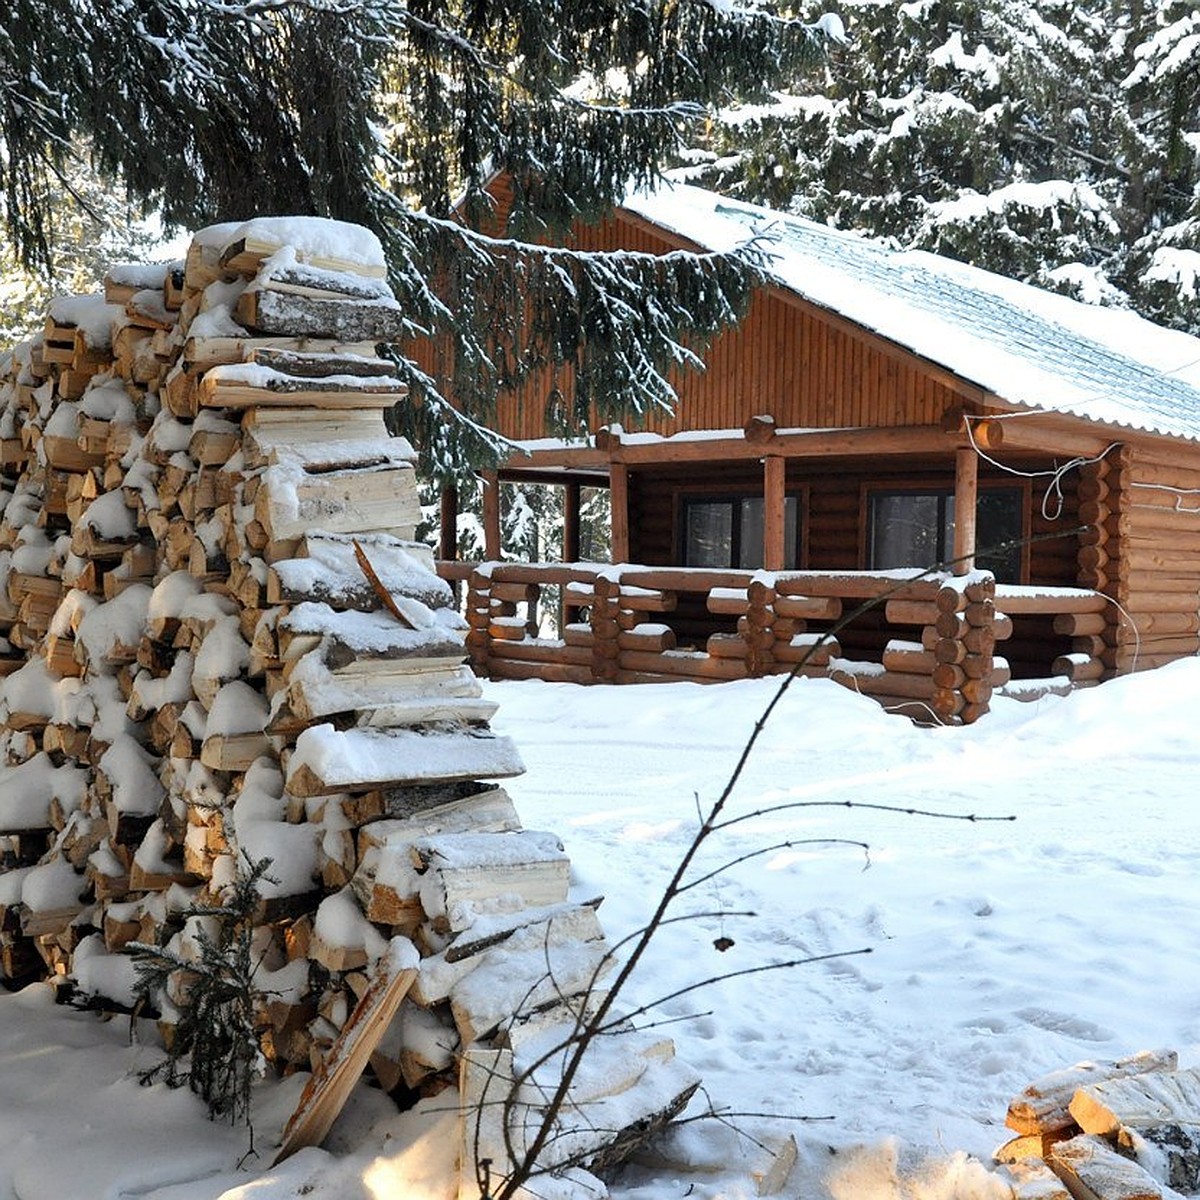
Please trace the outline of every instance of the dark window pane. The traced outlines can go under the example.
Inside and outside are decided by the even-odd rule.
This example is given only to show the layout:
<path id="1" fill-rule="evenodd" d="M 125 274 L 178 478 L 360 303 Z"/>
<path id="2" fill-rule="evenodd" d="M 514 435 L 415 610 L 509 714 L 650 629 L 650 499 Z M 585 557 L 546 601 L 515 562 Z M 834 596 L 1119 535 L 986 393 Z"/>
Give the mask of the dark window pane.
<path id="1" fill-rule="evenodd" d="M 1018 488 L 981 489 L 977 503 L 976 566 L 993 572 L 999 583 L 1019 583 L 1021 579 L 1023 520 L 1022 506 L 1023 492 Z"/>
<path id="2" fill-rule="evenodd" d="M 799 502 L 797 496 L 787 496 L 785 506 L 785 569 L 795 569 L 799 567 Z"/>
<path id="3" fill-rule="evenodd" d="M 740 503 L 740 535 L 738 567 L 742 569 L 759 569 L 764 563 L 764 500 L 760 497 L 744 497 Z M 797 496 L 787 496 L 785 500 L 784 529 L 785 551 L 784 569 L 795 569 L 798 565 L 798 533 L 799 505 Z"/>
<path id="4" fill-rule="evenodd" d="M 685 507 L 685 564 L 689 566 L 726 567 L 731 565 L 733 525 L 733 506 L 729 501 L 714 502 L 690 502 Z"/>
<path id="5" fill-rule="evenodd" d="M 740 535 L 738 561 L 737 566 L 742 569 L 759 569 L 763 563 L 764 533 L 764 500 L 760 497 L 745 497 L 740 502 Z"/>
<path id="6" fill-rule="evenodd" d="M 942 532 L 941 526 L 939 496 L 931 493 L 877 493 L 871 496 L 870 515 L 871 541 L 870 567 L 874 569 L 889 569 L 914 566 L 927 567 L 936 564 L 940 558 L 939 538 Z"/>
<path id="7" fill-rule="evenodd" d="M 931 567 L 953 557 L 954 521 L 954 495 L 948 491 L 877 493 L 870 496 L 870 567 L 877 570 L 904 567 Z M 999 582 L 1020 583 L 1023 491 L 1018 488 L 983 488 L 979 493 L 977 505 L 976 566 L 993 572 Z"/>

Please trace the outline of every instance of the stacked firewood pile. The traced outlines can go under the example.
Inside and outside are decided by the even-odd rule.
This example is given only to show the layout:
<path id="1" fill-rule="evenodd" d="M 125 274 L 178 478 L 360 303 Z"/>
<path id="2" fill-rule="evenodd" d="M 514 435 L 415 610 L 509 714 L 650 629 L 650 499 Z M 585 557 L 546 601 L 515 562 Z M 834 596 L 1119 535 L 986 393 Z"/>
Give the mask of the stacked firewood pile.
<path id="1" fill-rule="evenodd" d="M 375 350 L 403 327 L 377 242 L 362 229 L 312 219 L 283 219 L 203 230 L 182 265 L 114 269 L 101 296 L 64 298 L 52 307 L 43 334 L 0 361 L 0 981 L 11 987 L 49 977 L 64 994 L 99 1007 L 128 1008 L 136 995 L 130 942 L 166 947 L 185 962 L 199 956 L 197 906 L 213 902 L 249 863 L 271 859 L 256 915 L 260 1045 L 278 1069 L 329 1067 L 343 1029 L 371 1022 L 376 965 L 395 961 L 399 939 L 418 963 L 393 1020 L 374 1030 L 371 1063 L 381 1085 L 413 1099 L 458 1084 L 464 1108 L 463 1190 L 476 1187 L 475 1159 L 491 1158 L 492 1186 L 537 1126 L 561 1056 L 553 1051 L 598 1000 L 612 961 L 594 908 L 568 899 L 569 863 L 556 836 L 523 829 L 508 794 L 494 782 L 523 770 L 514 746 L 487 726 L 493 711 L 465 661 L 464 626 L 425 546 L 412 539 L 419 514 L 412 447 L 386 431 L 383 412 L 405 395 L 392 364 Z M 586 1061 L 540 1164 L 555 1171 L 600 1164 L 686 1103 L 698 1080 L 673 1059 L 670 1040 L 626 1030 Z M 158 1003 L 168 1040 L 192 983 L 182 967 Z"/>
<path id="2" fill-rule="evenodd" d="M 1006 1123 L 1017 1135 L 998 1150 L 996 1156 L 1012 1175 L 1018 1200 L 1153 1200 L 1200 1194 L 1200 1069 L 1179 1070 L 1174 1051 L 1144 1052 L 1122 1060 L 1090 1062 L 1056 1072 L 1031 1084 L 1009 1106 Z"/>

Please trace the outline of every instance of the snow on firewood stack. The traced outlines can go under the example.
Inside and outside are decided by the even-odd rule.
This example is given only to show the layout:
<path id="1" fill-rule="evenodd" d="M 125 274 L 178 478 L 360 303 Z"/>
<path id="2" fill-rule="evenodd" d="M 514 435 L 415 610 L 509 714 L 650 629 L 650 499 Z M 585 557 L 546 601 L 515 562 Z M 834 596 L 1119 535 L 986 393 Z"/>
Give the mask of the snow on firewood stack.
<path id="1" fill-rule="evenodd" d="M 1017 1134 L 994 1153 L 1012 1180 L 1016 1200 L 1161 1200 L 1200 1192 L 1200 1069 L 1180 1070 L 1175 1050 L 1143 1051 L 1118 1060 L 1092 1060 L 1056 1071 L 1031 1083 L 1009 1105 L 1005 1124 Z"/>
<path id="2" fill-rule="evenodd" d="M 464 627 L 426 546 L 413 539 L 419 513 L 412 447 L 388 433 L 383 415 L 406 391 L 376 346 L 403 331 L 377 239 L 360 228 L 308 217 L 212 227 L 195 236 L 185 263 L 114 267 L 101 295 L 57 300 L 41 334 L 0 361 L 0 979 L 10 988 L 48 977 L 71 1000 L 118 1011 L 133 1005 L 136 980 L 130 942 L 166 947 L 185 961 L 198 955 L 191 909 L 217 900 L 249 864 L 270 859 L 257 908 L 258 1031 L 264 1056 L 280 1070 L 315 1069 L 279 1154 L 321 1138 L 367 1059 L 380 1086 L 408 1100 L 458 1087 L 462 1108 L 461 1193 L 478 1195 L 477 1163 L 488 1158 L 493 1192 L 535 1137 L 568 1043 L 600 999 L 613 963 L 592 901 L 570 897 L 568 859 L 554 834 L 525 830 L 500 780 L 522 772 L 517 748 L 488 728 L 493 710 L 465 662 Z M 537 1162 L 569 1191 L 602 1189 L 582 1168 L 611 1164 L 684 1106 L 699 1082 L 663 1037 L 612 1026 L 585 1058 Z M 168 1040 L 190 983 L 181 969 L 156 1002 Z"/>

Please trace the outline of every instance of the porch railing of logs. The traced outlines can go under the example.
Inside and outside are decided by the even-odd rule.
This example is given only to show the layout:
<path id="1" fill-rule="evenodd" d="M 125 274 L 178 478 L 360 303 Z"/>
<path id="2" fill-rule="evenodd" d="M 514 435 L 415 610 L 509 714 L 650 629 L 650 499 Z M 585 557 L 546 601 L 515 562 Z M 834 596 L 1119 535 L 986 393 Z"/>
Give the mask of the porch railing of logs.
<path id="1" fill-rule="evenodd" d="M 828 677 L 908 716 L 969 724 L 987 712 L 994 691 L 1003 687 L 1022 699 L 1099 681 L 1106 673 L 1106 633 L 1115 615 L 1106 596 L 1084 589 L 998 587 L 986 571 L 962 576 L 908 572 L 745 571 L 578 563 L 440 562 L 441 575 L 464 586 L 469 659 L 477 674 L 497 679 L 537 679 L 585 684 L 736 680 L 792 672 L 809 677 Z M 1045 676 L 1013 682 L 1003 643 L 1014 634 L 1014 617 L 1045 629 L 1044 643 L 1035 629 L 1034 641 L 1045 656 Z M 877 651 L 866 657 L 844 653 L 837 623 L 860 609 L 875 612 Z M 683 645 L 672 622 L 683 605 L 701 602 L 708 615 L 725 620 L 731 631 L 711 633 L 694 645 Z M 558 588 L 563 615 L 560 637 L 541 636 L 536 612 L 544 589 Z"/>

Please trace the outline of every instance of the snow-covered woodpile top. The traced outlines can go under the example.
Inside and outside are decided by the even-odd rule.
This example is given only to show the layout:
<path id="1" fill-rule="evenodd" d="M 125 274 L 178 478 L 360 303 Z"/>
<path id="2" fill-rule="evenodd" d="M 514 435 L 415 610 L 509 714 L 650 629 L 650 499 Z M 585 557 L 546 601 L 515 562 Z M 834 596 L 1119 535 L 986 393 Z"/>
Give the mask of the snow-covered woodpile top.
<path id="1" fill-rule="evenodd" d="M 491 1157 L 494 1183 L 509 1150 L 536 1128 L 557 1041 L 570 1036 L 612 964 L 594 906 L 569 899 L 569 863 L 556 836 L 523 830 L 509 796 L 493 782 L 523 770 L 515 747 L 487 726 L 493 710 L 464 661 L 463 624 L 425 546 L 412 539 L 419 514 L 412 447 L 387 433 L 383 414 L 405 391 L 375 345 L 400 331 L 379 244 L 367 231 L 329 221 L 289 218 L 215 227 L 196 235 L 185 264 L 114 267 L 102 295 L 62 298 L 52 306 L 43 333 L 0 361 L 0 983 L 15 987 L 47 976 L 78 1001 L 126 1009 L 135 997 L 130 941 L 166 947 L 184 961 L 198 958 L 196 905 L 217 899 L 249 861 L 272 860 L 257 914 L 258 1030 L 264 1055 L 281 1070 L 326 1066 L 339 1055 L 338 1033 L 362 1018 L 376 964 L 420 962 L 405 998 L 370 1060 L 381 1086 L 413 1096 L 456 1086 L 477 1119 L 463 1121 L 463 1192 L 476 1188 L 475 1159 Z M 683 1105 L 698 1081 L 672 1057 L 669 1039 L 627 1031 L 577 1076 L 579 1094 L 539 1162 L 561 1172 L 610 1160 L 629 1126 L 651 1126 Z M 169 1037 L 190 983 L 182 968 L 157 1003 Z"/>

